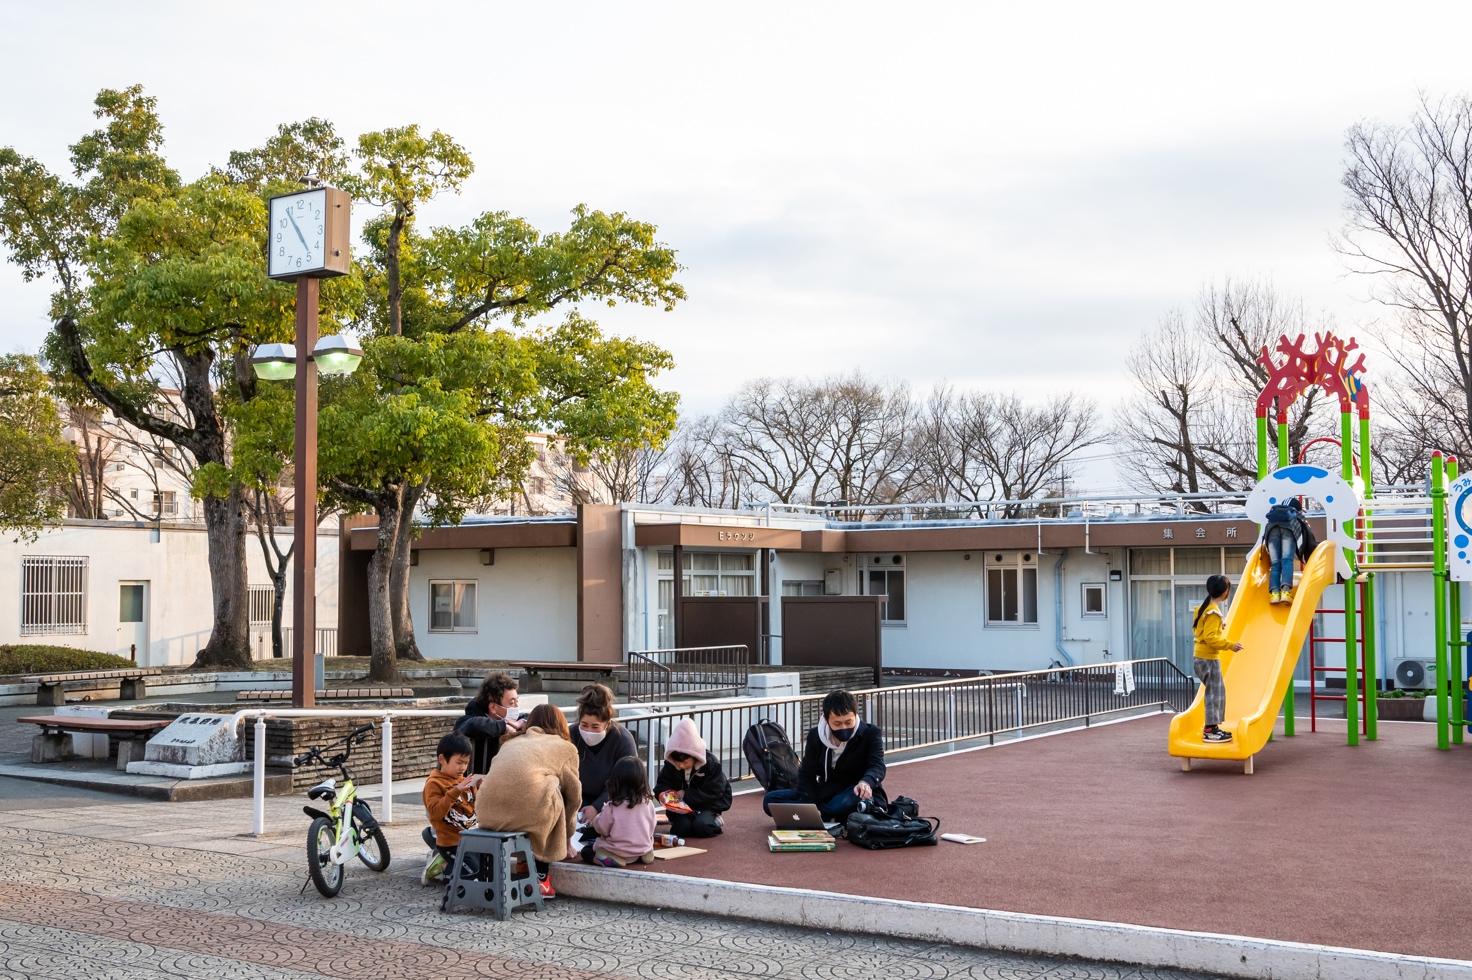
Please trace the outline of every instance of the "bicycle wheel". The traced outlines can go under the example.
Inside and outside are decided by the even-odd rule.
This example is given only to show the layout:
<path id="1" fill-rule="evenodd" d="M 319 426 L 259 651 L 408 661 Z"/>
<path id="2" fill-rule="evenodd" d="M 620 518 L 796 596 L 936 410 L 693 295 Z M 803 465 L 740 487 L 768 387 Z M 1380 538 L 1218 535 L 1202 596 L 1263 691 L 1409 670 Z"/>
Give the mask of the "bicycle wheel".
<path id="1" fill-rule="evenodd" d="M 336 839 L 335 825 L 324 816 L 313 819 L 308 831 L 306 852 L 310 877 L 318 891 L 325 897 L 335 897 L 341 890 L 344 879 L 344 867 L 332 861 L 331 852 Z"/>
<path id="2" fill-rule="evenodd" d="M 354 825 L 360 841 L 358 856 L 369 869 L 379 872 L 386 870 L 390 862 L 390 851 L 388 843 L 381 829 L 375 826 L 371 832 L 365 833 L 361 825 L 354 819 Z"/>

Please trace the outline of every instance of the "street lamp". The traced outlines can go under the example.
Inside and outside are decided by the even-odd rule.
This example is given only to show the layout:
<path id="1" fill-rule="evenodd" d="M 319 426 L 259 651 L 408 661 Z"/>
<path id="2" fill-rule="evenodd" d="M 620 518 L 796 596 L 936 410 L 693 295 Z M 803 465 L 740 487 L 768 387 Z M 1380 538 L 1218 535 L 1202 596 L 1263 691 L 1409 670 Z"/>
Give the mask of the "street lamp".
<path id="1" fill-rule="evenodd" d="M 329 186 L 277 195 L 268 201 L 268 277 L 296 283 L 295 344 L 263 344 L 252 359 L 256 375 L 264 380 L 295 380 L 293 627 L 293 706 L 312 707 L 315 701 L 315 685 L 308 658 L 315 655 L 317 483 L 317 375 L 319 360 L 324 374 L 350 374 L 363 354 L 338 334 L 318 342 L 320 279 L 349 272 L 350 196 L 345 192 Z"/>

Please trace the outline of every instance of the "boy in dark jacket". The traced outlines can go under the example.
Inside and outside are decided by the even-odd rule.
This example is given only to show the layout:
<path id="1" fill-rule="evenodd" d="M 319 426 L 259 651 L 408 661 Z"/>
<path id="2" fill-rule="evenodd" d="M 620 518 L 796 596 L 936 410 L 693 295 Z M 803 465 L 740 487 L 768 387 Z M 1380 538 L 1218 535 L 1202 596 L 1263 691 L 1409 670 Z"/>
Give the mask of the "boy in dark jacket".
<path id="1" fill-rule="evenodd" d="M 822 702 L 820 723 L 808 732 L 800 770 L 798 789 L 769 790 L 763 801 L 764 811 L 769 814 L 772 803 L 815 803 L 826 822 L 842 822 L 866 800 L 887 801 L 882 786 L 886 770 L 881 730 L 877 726 L 859 721 L 855 696 L 846 691 L 833 691 Z"/>
<path id="2" fill-rule="evenodd" d="M 1269 582 L 1270 602 L 1276 604 L 1292 602 L 1294 589 L 1295 557 L 1305 562 L 1316 546 L 1316 541 L 1304 515 L 1299 497 L 1291 497 L 1288 501 L 1274 505 L 1268 512 L 1264 526 L 1264 544 L 1269 563 Z"/>
<path id="3" fill-rule="evenodd" d="M 730 785 L 717 759 L 709 754 L 693 720 L 686 718 L 677 723 L 666 744 L 666 759 L 654 788 L 655 799 L 665 806 L 673 834 L 679 837 L 696 838 L 712 837 L 722 833 L 722 813 L 730 809 L 733 800 Z"/>

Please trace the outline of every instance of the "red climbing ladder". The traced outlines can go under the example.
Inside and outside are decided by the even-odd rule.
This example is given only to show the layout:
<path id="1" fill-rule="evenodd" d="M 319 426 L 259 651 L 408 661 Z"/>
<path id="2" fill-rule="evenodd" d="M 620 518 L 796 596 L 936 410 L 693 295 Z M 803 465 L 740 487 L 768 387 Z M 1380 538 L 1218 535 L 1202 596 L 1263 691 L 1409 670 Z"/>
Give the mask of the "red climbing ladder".
<path id="1" fill-rule="evenodd" d="M 1317 732 L 1317 702 L 1322 701 L 1347 701 L 1349 694 L 1337 695 L 1320 693 L 1319 678 L 1321 674 L 1346 673 L 1346 666 L 1326 666 L 1319 663 L 1320 644 L 1329 643 L 1344 643 L 1345 636 L 1323 636 L 1318 634 L 1318 616 L 1322 614 L 1333 614 L 1344 615 L 1344 608 L 1320 608 L 1311 622 L 1308 640 L 1308 649 L 1310 665 L 1310 679 L 1311 731 Z M 1356 698 L 1363 708 L 1365 683 L 1365 659 L 1364 652 L 1365 630 L 1365 607 L 1363 582 L 1356 585 L 1359 594 L 1356 615 L 1358 622 L 1356 632 L 1356 643 L 1359 648 L 1357 660 L 1357 676 L 1354 688 Z M 1367 734 L 1367 712 L 1361 709 L 1359 716 L 1362 730 Z"/>

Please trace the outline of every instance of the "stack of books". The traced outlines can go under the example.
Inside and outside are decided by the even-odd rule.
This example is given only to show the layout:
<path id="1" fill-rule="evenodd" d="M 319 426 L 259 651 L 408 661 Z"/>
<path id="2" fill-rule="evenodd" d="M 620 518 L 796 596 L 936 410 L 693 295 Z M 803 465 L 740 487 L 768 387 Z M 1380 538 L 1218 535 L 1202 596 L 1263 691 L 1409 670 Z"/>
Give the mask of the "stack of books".
<path id="1" fill-rule="evenodd" d="M 768 842 L 770 852 L 825 852 L 835 850 L 836 842 L 833 836 L 826 830 L 775 830 L 769 833 Z"/>

